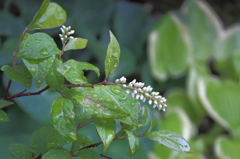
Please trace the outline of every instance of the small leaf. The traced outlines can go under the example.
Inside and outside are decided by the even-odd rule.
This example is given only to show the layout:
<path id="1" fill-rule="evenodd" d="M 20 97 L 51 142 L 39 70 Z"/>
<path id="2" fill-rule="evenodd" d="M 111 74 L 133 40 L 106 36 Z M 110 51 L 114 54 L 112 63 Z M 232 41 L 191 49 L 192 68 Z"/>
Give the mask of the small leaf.
<path id="1" fill-rule="evenodd" d="M 83 62 L 79 62 L 74 60 L 69 60 L 63 64 L 59 67 L 58 66 L 57 71 L 61 73 L 68 81 L 74 84 L 83 84 L 87 83 L 87 80 L 82 70 L 91 70 L 95 71 L 98 76 L 100 75 L 99 70 L 99 69 L 91 64 Z"/>
<path id="2" fill-rule="evenodd" d="M 6 106 L 14 104 L 14 103 L 9 101 L 0 99 L 0 108 L 2 108 Z"/>
<path id="3" fill-rule="evenodd" d="M 71 152 L 75 152 L 74 153 L 78 151 L 81 147 L 85 147 L 89 145 L 93 144 L 93 143 L 89 138 L 84 135 L 80 134 L 77 134 L 77 140 L 72 143 Z"/>
<path id="4" fill-rule="evenodd" d="M 53 28 L 61 25 L 65 23 L 66 19 L 66 13 L 64 9 L 57 4 L 55 3 L 50 3 L 48 6 L 49 0 L 46 0 L 45 0 L 42 5 L 40 9 L 32 21 L 28 26 L 28 30 L 45 29 Z M 46 7 L 47 5 L 47 9 Z"/>
<path id="5" fill-rule="evenodd" d="M 129 156 L 135 155 L 134 154 L 138 151 L 139 147 L 139 138 L 134 135 L 131 131 L 125 130 L 125 132 L 127 133 L 130 149 L 129 154 L 128 152 Z"/>
<path id="6" fill-rule="evenodd" d="M 148 124 L 150 116 L 149 110 L 147 106 L 141 106 L 139 107 L 138 118 L 138 126 L 137 130 L 140 130 Z"/>
<path id="7" fill-rule="evenodd" d="M 152 118 L 151 122 L 148 128 L 145 132 L 140 135 L 145 136 L 146 136 L 156 124 L 156 122 L 155 118 Z"/>
<path id="8" fill-rule="evenodd" d="M 60 60 L 56 58 L 54 61 L 52 66 L 50 70 L 48 75 L 46 77 L 46 83 L 50 86 L 50 90 L 51 88 L 56 89 L 61 89 L 63 84 L 64 84 L 64 77 L 56 70 L 58 66 L 59 67 L 61 64 L 62 66 L 62 60 Z"/>
<path id="9" fill-rule="evenodd" d="M 9 121 L 7 114 L 1 109 L 0 110 L 0 122 L 5 122 Z"/>
<path id="10" fill-rule="evenodd" d="M 5 66 L 7 65 L 4 66 L 0 69 L 3 70 L 5 75 L 10 79 L 23 85 L 27 88 L 30 88 L 32 83 L 32 77 L 30 73 L 26 67 L 27 66 L 17 66 L 13 68 L 9 66 Z"/>
<path id="11" fill-rule="evenodd" d="M 55 42 L 54 41 L 48 34 L 44 33 L 37 33 L 29 35 L 20 43 L 20 49 L 18 55 L 17 53 L 17 57 L 22 57 L 26 59 L 42 59 L 57 54 L 62 54 L 62 53 L 58 48 Z"/>
<path id="12" fill-rule="evenodd" d="M 44 125 L 41 129 L 36 131 L 32 136 L 30 142 L 30 146 L 31 150 L 34 154 L 34 157 L 36 157 L 41 153 L 42 155 L 46 153 L 49 150 L 53 148 L 60 148 L 60 147 L 65 145 L 68 144 L 74 140 L 69 137 L 65 137 L 59 134 L 56 129 L 49 125 Z"/>
<path id="13" fill-rule="evenodd" d="M 77 38 L 73 38 L 75 39 L 70 39 L 69 41 L 64 48 L 64 51 L 72 50 L 81 49 L 85 48 L 87 44 L 88 39 L 87 41 L 87 39 Z"/>
<path id="14" fill-rule="evenodd" d="M 105 60 L 105 70 L 106 78 L 115 71 L 119 63 L 120 52 L 120 48 L 118 43 L 115 37 L 112 33 L 113 32 L 109 31 L 110 35 L 110 42 L 108 46 L 107 52 Z"/>
<path id="15" fill-rule="evenodd" d="M 71 138 L 75 140 L 77 139 L 76 132 L 76 127 L 74 122 L 75 114 L 73 111 L 73 105 L 70 99 L 59 97 L 53 102 L 50 113 L 52 121 L 54 126 L 61 135 L 70 137 Z"/>
<path id="16" fill-rule="evenodd" d="M 104 146 L 104 151 L 105 153 L 108 148 L 108 147 L 114 138 L 115 136 L 116 128 L 116 124 L 115 120 L 111 119 L 104 119 L 98 118 L 94 118 L 94 123 L 96 127 L 98 133 L 100 137 L 103 142 Z"/>
<path id="17" fill-rule="evenodd" d="M 102 159 L 101 155 L 99 154 L 95 151 L 91 149 L 84 149 L 80 151 L 75 154 L 75 157 L 80 157 L 84 159 Z"/>
<path id="18" fill-rule="evenodd" d="M 55 158 L 60 159 L 72 159 L 71 155 L 69 151 L 63 148 L 54 148 L 56 149 L 52 149 L 45 154 L 43 155 L 42 159 L 57 159 Z"/>
<path id="19" fill-rule="evenodd" d="M 53 64 L 56 57 L 53 54 L 53 56 L 46 58 L 37 60 L 29 59 L 22 59 L 24 63 L 33 77 L 36 84 L 36 87 L 39 88 L 44 80 L 49 73 L 49 69 L 50 70 Z"/>
<path id="20" fill-rule="evenodd" d="M 32 158 L 32 152 L 30 151 L 30 147 L 29 149 L 26 145 L 20 144 L 13 144 L 9 146 L 9 150 L 16 158 L 21 159 L 28 159 Z"/>
<path id="21" fill-rule="evenodd" d="M 167 130 L 162 130 L 158 131 L 154 131 L 147 134 L 146 137 L 147 137 L 152 140 L 158 143 L 163 145 L 164 146 L 176 151 L 183 152 L 190 152 L 191 149 L 190 146 L 185 139 L 178 134 L 174 132 Z"/>

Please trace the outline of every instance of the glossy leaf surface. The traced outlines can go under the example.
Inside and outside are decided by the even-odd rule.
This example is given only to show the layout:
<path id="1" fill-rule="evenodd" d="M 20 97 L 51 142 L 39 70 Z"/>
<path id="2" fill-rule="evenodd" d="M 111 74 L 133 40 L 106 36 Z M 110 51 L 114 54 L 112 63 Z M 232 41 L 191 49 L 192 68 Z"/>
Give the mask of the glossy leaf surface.
<path id="1" fill-rule="evenodd" d="M 71 138 L 75 140 L 76 140 L 77 136 L 76 135 L 76 129 L 74 121 L 75 115 L 75 114 L 73 111 L 74 106 L 73 105 L 70 99 L 59 97 L 53 102 L 50 113 L 52 121 L 54 126 L 61 135 L 70 137 Z"/>
<path id="2" fill-rule="evenodd" d="M 87 83 L 87 79 L 84 75 L 83 69 L 84 70 L 91 70 L 95 71 L 98 76 L 100 75 L 99 70 L 98 68 L 93 65 L 89 63 L 84 62 L 80 62 L 73 60 L 69 60 L 63 64 L 59 67 L 58 67 L 57 71 L 61 73 L 68 81 L 74 84 L 83 84 Z"/>
<path id="3" fill-rule="evenodd" d="M 105 60 L 105 71 L 106 77 L 107 77 L 115 71 L 119 63 L 120 53 L 120 48 L 118 43 L 115 37 L 112 33 L 113 32 L 109 31 L 110 35 L 110 42 L 108 46 L 107 52 Z"/>
<path id="4" fill-rule="evenodd" d="M 66 19 L 66 13 L 64 9 L 57 4 L 55 3 L 49 3 L 49 0 L 45 0 L 47 1 L 44 1 L 40 9 L 36 15 L 31 23 L 29 24 L 28 29 L 28 30 L 43 29 L 47 29 L 56 27 L 61 25 L 65 23 Z M 49 4 L 49 5 L 47 4 L 48 2 Z M 47 5 L 47 9 L 46 7 Z"/>
<path id="5" fill-rule="evenodd" d="M 9 101 L 0 99 L 0 108 L 2 108 L 6 106 L 14 104 L 14 103 Z"/>
<path id="6" fill-rule="evenodd" d="M 0 110 L 0 122 L 5 122 L 9 121 L 7 114 L 1 109 Z"/>
<path id="7" fill-rule="evenodd" d="M 82 147 L 83 147 L 93 144 L 93 143 L 89 138 L 82 134 L 77 134 L 77 140 L 72 143 L 71 152 L 76 152 Z"/>
<path id="8" fill-rule="evenodd" d="M 53 64 L 56 57 L 53 54 L 53 56 L 46 58 L 37 60 L 33 59 L 22 59 L 24 63 L 33 77 L 34 80 L 36 84 L 36 87 L 39 88 L 47 75 L 48 75 L 51 68 Z"/>
<path id="9" fill-rule="evenodd" d="M 91 149 L 84 149 L 76 153 L 75 157 L 80 157 L 86 159 L 101 159 L 103 158 L 99 155 L 101 154 L 99 154 L 95 151 Z"/>
<path id="10" fill-rule="evenodd" d="M 27 88 L 30 88 L 32 84 L 32 77 L 30 73 L 26 67 L 27 66 L 17 66 L 13 68 L 13 67 L 8 66 L 4 66 L 0 69 L 3 70 L 5 75 L 10 79 L 13 81 L 17 82 L 23 85 Z"/>
<path id="11" fill-rule="evenodd" d="M 192 50 L 190 36 L 188 32 L 186 27 L 180 19 L 175 13 L 171 12 L 165 15 L 161 19 L 151 33 L 149 39 L 149 52 L 150 62 L 153 75 L 159 80 L 166 80 L 170 76 L 175 77 L 175 78 L 183 75 L 188 67 L 189 61 L 189 57 Z"/>
<path id="12" fill-rule="evenodd" d="M 57 54 L 62 54 L 62 53 L 58 48 L 56 44 L 52 38 L 49 35 L 45 33 L 37 33 L 29 35 L 20 43 L 20 49 L 18 55 L 17 53 L 17 57 L 22 57 L 26 59 L 42 59 Z"/>
<path id="13" fill-rule="evenodd" d="M 80 102 L 73 100 L 75 101 L 72 101 L 74 105 L 74 110 L 77 121 L 81 124 L 82 123 L 88 119 L 91 118 L 92 115 L 88 113 L 87 109 L 86 109 L 80 104 L 78 103 Z"/>
<path id="14" fill-rule="evenodd" d="M 72 50 L 81 49 L 85 48 L 87 44 L 88 40 L 87 39 L 77 38 L 73 38 L 75 39 L 70 39 L 64 48 L 64 51 Z"/>
<path id="15" fill-rule="evenodd" d="M 105 153 L 107 149 L 110 144 L 113 140 L 115 136 L 116 128 L 116 124 L 115 120 L 111 119 L 105 119 L 95 118 L 94 121 L 97 131 L 100 137 L 104 144 L 104 151 Z"/>
<path id="16" fill-rule="evenodd" d="M 9 146 L 9 150 L 16 158 L 21 159 L 28 159 L 32 158 L 32 152 L 30 151 L 30 147 L 29 149 L 26 145 L 20 144 L 13 144 Z"/>
<path id="17" fill-rule="evenodd" d="M 130 150 L 128 154 L 131 156 L 133 155 L 138 151 L 139 147 L 139 138 L 134 135 L 131 131 L 125 130 L 126 134 L 127 132 L 128 139 Z"/>
<path id="18" fill-rule="evenodd" d="M 141 106 L 140 108 L 139 106 L 138 119 L 138 126 L 137 130 L 140 130 L 148 124 L 150 117 L 150 115 L 149 110 L 147 106 Z"/>
<path id="19" fill-rule="evenodd" d="M 158 131 L 154 131 L 147 134 L 146 137 L 147 137 L 152 140 L 169 148 L 173 150 L 175 150 L 181 152 L 189 152 L 191 148 L 190 147 L 190 146 L 185 139 L 178 134 L 174 132 L 167 130 L 162 130 Z"/>
<path id="20" fill-rule="evenodd" d="M 70 152 L 67 150 L 63 148 L 54 148 L 56 149 L 52 149 L 45 154 L 42 158 L 43 159 L 53 159 L 57 158 L 58 159 L 72 159 L 71 155 L 70 157 Z"/>

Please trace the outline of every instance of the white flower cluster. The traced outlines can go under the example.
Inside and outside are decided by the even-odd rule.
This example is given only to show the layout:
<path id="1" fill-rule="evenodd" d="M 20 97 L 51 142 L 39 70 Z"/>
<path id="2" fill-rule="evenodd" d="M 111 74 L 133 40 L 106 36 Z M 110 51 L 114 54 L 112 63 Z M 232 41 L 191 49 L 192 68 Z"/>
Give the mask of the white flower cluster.
<path id="1" fill-rule="evenodd" d="M 71 26 L 65 27 L 63 24 L 61 28 L 60 27 L 62 34 L 59 34 L 59 35 L 63 44 L 64 43 L 68 40 L 73 39 L 74 39 L 74 37 L 69 35 L 75 34 L 73 33 L 76 31 L 72 30 L 71 31 Z"/>
<path id="2" fill-rule="evenodd" d="M 135 79 L 127 85 L 124 83 L 126 83 L 126 79 L 124 76 L 120 78 L 115 80 L 115 83 L 120 84 L 124 87 L 126 88 L 126 92 L 132 96 L 134 98 L 142 100 L 144 103 L 148 98 L 149 100 L 148 102 L 151 106 L 153 103 L 153 108 L 157 108 L 156 107 L 160 110 L 166 111 L 165 110 L 165 109 L 167 106 L 165 102 L 166 102 L 166 99 L 160 95 L 159 96 L 159 92 L 152 92 L 153 88 L 150 86 L 144 87 L 144 83 L 142 82 L 136 82 L 136 79 Z"/>

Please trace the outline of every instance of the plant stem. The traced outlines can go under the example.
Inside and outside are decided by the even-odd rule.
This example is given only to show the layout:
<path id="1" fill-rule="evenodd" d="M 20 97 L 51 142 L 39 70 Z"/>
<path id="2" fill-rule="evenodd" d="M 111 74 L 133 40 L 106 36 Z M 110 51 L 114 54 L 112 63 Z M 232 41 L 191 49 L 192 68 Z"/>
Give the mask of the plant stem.
<path id="1" fill-rule="evenodd" d="M 88 122 L 83 124 L 79 124 L 77 130 L 75 131 L 77 131 L 83 127 L 89 124 L 94 122 L 93 118 L 92 120 L 88 121 Z"/>

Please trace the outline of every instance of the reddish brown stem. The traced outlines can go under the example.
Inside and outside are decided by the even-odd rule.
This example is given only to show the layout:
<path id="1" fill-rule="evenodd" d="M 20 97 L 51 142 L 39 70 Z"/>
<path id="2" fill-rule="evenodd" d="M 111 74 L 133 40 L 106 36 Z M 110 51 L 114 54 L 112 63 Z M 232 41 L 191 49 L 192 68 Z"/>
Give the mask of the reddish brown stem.
<path id="1" fill-rule="evenodd" d="M 94 122 L 93 118 L 92 120 L 88 121 L 88 122 L 83 124 L 79 124 L 77 130 L 75 131 L 77 131 L 83 127 L 89 124 Z"/>
<path id="2" fill-rule="evenodd" d="M 6 100 L 14 98 L 22 97 L 25 96 L 38 95 L 45 91 L 50 87 L 48 86 L 47 86 L 41 90 L 37 92 L 29 93 L 21 93 L 21 92 L 14 95 L 7 97 L 2 98 L 5 100 Z"/>

